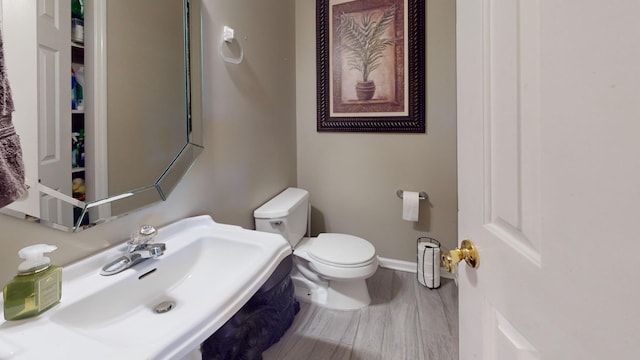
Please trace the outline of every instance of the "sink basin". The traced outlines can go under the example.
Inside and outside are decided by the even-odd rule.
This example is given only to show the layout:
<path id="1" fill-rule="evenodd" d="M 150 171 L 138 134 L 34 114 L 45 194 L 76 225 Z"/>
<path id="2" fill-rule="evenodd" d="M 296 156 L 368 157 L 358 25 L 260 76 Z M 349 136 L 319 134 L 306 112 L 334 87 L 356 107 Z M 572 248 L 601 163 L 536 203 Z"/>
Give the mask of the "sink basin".
<path id="1" fill-rule="evenodd" d="M 228 320 L 261 286 L 285 257 L 291 254 L 290 245 L 279 235 L 248 230 L 235 226 L 215 223 L 208 215 L 183 220 L 159 229 L 155 242 L 166 243 L 166 251 L 160 258 L 147 260 L 116 275 L 100 276 L 102 265 L 122 254 L 126 246 L 110 249 L 64 268 L 63 273 L 63 296 L 60 304 L 37 317 L 20 321 L 0 321 L 0 359 L 75 358 L 109 359 L 118 358 L 145 359 L 179 359 L 194 349 Z"/>

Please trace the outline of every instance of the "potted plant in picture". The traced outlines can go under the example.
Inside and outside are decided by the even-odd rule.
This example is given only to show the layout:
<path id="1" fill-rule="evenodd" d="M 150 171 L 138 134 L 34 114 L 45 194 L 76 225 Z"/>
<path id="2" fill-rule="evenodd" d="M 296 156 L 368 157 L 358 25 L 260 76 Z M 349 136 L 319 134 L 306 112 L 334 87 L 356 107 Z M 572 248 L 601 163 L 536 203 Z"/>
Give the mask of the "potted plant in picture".
<path id="1" fill-rule="evenodd" d="M 371 100 L 376 90 L 374 81 L 369 79 L 370 74 L 381 65 L 383 59 L 384 51 L 387 46 L 395 44 L 395 39 L 382 38 L 388 27 L 392 24 L 396 11 L 396 7 L 394 3 L 380 15 L 380 11 L 370 11 L 363 14 L 359 22 L 354 16 L 343 13 L 339 16 L 339 23 L 336 29 L 336 36 L 340 41 L 341 50 L 346 54 L 345 58 L 350 69 L 359 71 L 362 76 L 356 85 L 356 95 L 358 100 Z"/>

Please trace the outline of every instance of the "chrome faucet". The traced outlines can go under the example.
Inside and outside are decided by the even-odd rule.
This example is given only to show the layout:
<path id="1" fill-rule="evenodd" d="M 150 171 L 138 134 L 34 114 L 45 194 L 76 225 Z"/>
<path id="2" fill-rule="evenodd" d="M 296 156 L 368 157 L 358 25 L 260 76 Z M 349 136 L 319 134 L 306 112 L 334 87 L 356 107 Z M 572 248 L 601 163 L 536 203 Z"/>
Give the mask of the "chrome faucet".
<path id="1" fill-rule="evenodd" d="M 121 256 L 102 267 L 101 275 L 105 276 L 114 275 L 143 261 L 150 258 L 157 258 L 164 254 L 166 249 L 166 245 L 162 243 L 152 243 L 151 240 L 157 233 L 156 229 L 152 226 L 148 225 L 143 225 L 138 231 L 133 233 L 130 239 L 127 243 L 128 247 L 126 252 Z"/>

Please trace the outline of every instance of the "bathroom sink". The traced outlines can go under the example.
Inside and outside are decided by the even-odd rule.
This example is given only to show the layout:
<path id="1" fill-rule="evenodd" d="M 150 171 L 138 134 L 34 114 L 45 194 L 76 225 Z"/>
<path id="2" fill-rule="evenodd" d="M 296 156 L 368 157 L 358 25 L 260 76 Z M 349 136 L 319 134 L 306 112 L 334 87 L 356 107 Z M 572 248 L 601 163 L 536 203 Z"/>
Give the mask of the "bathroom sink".
<path id="1" fill-rule="evenodd" d="M 283 259 L 291 253 L 288 243 L 279 235 L 248 230 L 235 226 L 215 223 L 208 215 L 183 220 L 159 229 L 154 242 L 166 243 L 166 251 L 160 258 L 147 260 L 115 275 L 101 277 L 100 272 L 103 265 L 122 254 L 126 246 L 110 249 L 64 268 L 63 273 L 63 294 L 60 304 L 35 318 L 11 322 L 0 320 L 0 359 L 75 358 L 109 359 L 118 358 L 145 359 L 179 359 L 195 348 L 220 327 L 260 288 Z"/>

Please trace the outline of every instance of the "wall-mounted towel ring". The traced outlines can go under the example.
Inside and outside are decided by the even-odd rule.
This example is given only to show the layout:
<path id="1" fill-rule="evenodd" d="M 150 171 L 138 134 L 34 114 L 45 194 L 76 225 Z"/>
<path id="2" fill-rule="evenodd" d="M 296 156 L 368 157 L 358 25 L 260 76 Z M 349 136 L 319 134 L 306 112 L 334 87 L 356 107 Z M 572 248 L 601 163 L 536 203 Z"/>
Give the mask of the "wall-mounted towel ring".
<path id="1" fill-rule="evenodd" d="M 226 62 L 234 64 L 240 64 L 243 60 L 244 53 L 241 45 L 235 38 L 234 33 L 234 29 L 224 25 L 223 31 L 223 35 L 218 47 L 219 53 L 222 59 Z M 225 43 L 230 44 L 234 43 L 234 39 L 240 53 L 237 57 L 233 57 L 225 55 L 224 51 L 224 47 Z"/>

